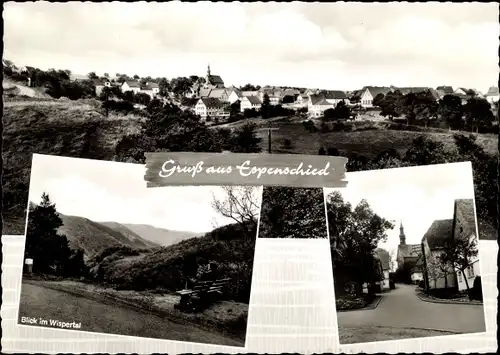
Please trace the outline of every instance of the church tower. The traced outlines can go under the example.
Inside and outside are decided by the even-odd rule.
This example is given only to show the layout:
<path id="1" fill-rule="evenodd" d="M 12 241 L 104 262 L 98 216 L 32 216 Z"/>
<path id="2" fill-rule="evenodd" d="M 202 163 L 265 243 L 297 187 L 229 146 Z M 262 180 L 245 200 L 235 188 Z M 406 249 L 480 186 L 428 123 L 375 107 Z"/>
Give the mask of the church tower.
<path id="1" fill-rule="evenodd" d="M 399 234 L 400 241 L 400 245 L 406 245 L 406 237 L 404 231 L 403 225 L 402 224 L 402 220 L 400 223 L 400 236 Z"/>
<path id="2" fill-rule="evenodd" d="M 207 68 L 207 72 L 205 80 L 205 88 L 212 88 L 211 83 L 210 76 L 211 78 L 210 64 L 208 64 Z"/>

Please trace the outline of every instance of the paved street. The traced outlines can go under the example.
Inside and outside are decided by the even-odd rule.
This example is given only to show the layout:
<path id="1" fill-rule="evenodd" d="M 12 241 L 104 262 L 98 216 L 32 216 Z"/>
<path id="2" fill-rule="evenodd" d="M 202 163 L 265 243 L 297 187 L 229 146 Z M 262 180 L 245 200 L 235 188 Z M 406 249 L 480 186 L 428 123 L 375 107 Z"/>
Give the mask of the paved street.
<path id="1" fill-rule="evenodd" d="M 485 332 L 485 326 L 483 305 L 442 304 L 422 301 L 415 295 L 415 286 L 409 285 L 397 284 L 395 289 L 384 293 L 378 307 L 372 310 L 362 310 L 337 313 L 339 329 L 341 336 L 341 343 L 347 343 L 342 340 L 342 328 L 349 329 L 349 335 L 344 338 L 351 338 L 356 331 L 366 334 L 368 329 L 373 329 L 369 332 L 385 331 L 383 329 L 393 329 L 398 332 L 405 332 L 404 336 L 388 336 L 393 339 L 439 335 L 440 331 L 442 335 L 457 333 Z M 348 342 L 375 341 L 363 339 Z M 383 340 L 389 340 L 386 333 Z M 435 330 L 434 334 L 428 333 Z M 416 332 L 413 336 L 412 331 Z"/>

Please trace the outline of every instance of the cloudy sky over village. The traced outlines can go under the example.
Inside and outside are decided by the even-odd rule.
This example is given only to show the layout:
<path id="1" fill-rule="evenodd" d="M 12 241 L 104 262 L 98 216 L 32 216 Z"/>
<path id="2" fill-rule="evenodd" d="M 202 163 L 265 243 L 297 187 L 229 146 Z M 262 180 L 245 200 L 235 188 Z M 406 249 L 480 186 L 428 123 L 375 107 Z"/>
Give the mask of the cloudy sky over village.
<path id="1" fill-rule="evenodd" d="M 399 227 L 402 220 L 407 244 L 420 244 L 422 237 L 435 219 L 453 219 L 454 200 L 462 198 L 469 199 L 474 198 L 474 190 L 471 164 L 467 162 L 414 167 L 347 173 L 348 187 L 341 189 L 325 189 L 326 193 L 336 190 L 341 192 L 344 199 L 354 207 L 363 199 L 367 200 L 375 213 L 395 223 L 395 229 L 387 231 L 387 242 L 378 245 L 388 251 L 396 250 L 399 243 Z"/>
<path id="2" fill-rule="evenodd" d="M 121 223 L 146 224 L 165 229 L 182 231 L 205 232 L 212 230 L 216 226 L 226 225 L 235 221 L 223 217 L 212 208 L 213 194 L 218 197 L 224 197 L 221 187 L 171 187 L 147 188 L 144 178 L 144 165 L 101 161 L 35 154 L 31 171 L 29 200 L 38 204 L 44 191 L 56 205 L 56 209 L 63 214 L 83 217 L 99 222 L 113 221 Z"/>
<path id="3" fill-rule="evenodd" d="M 80 2 L 58 3 L 4 3 L 4 58 L 14 61 L 18 66 L 27 65 L 42 68 L 70 69 L 73 73 L 86 74 L 91 71 L 113 74 L 117 73 L 172 77 L 193 75 L 204 76 L 209 62 L 213 73 L 221 76 L 227 85 L 259 84 L 282 85 L 350 90 L 368 85 L 425 86 L 448 85 L 475 88 L 484 92 L 498 81 L 498 3 L 422 3 L 418 4 L 396 3 L 384 4 L 338 3 L 182 3 L 176 1 L 167 3 L 84 3 Z"/>

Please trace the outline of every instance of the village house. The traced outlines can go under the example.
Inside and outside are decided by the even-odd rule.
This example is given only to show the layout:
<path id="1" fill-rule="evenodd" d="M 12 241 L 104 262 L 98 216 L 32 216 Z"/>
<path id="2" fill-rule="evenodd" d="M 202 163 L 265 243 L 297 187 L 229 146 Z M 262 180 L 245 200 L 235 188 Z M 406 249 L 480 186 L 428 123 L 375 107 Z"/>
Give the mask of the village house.
<path id="1" fill-rule="evenodd" d="M 234 87 L 231 87 L 227 89 L 227 101 L 231 104 L 235 103 L 237 101 L 242 99 L 243 97 L 242 92 Z"/>
<path id="2" fill-rule="evenodd" d="M 245 110 L 250 109 L 255 109 L 257 110 L 261 108 L 262 103 L 259 97 L 257 96 L 243 96 L 241 100 L 240 107 L 242 114 Z"/>
<path id="3" fill-rule="evenodd" d="M 435 90 L 442 91 L 444 95 L 450 95 L 454 93 L 453 87 L 451 86 L 438 86 Z"/>
<path id="4" fill-rule="evenodd" d="M 219 99 L 215 98 L 210 98 L 206 97 L 199 99 L 195 106 L 195 113 L 200 116 L 203 121 L 206 121 L 212 118 L 216 118 L 220 119 L 222 118 L 226 118 L 230 115 L 224 111 L 224 105 Z"/>
<path id="5" fill-rule="evenodd" d="M 95 88 L 95 92 L 97 96 L 101 95 L 102 92 L 105 87 L 111 87 L 111 82 L 109 81 L 103 81 L 99 79 L 93 79 L 92 82 Z"/>
<path id="6" fill-rule="evenodd" d="M 326 91 L 320 92 L 320 95 L 322 95 L 326 101 L 334 105 L 335 106 L 339 103 L 343 101 L 344 103 L 347 99 L 347 95 L 343 91 L 335 90 L 329 90 L 331 91 Z"/>
<path id="7" fill-rule="evenodd" d="M 452 238 L 464 238 L 474 242 L 478 245 L 478 240 L 476 232 L 476 225 L 475 221 L 473 199 L 456 199 L 454 205 L 454 213 L 452 234 Z M 467 284 L 472 287 L 475 277 L 480 275 L 479 256 L 477 256 L 469 261 L 470 265 L 465 272 L 466 279 L 465 281 L 461 271 L 457 271 L 458 291 L 467 290 Z"/>
<path id="8" fill-rule="evenodd" d="M 220 100 L 222 102 L 229 102 L 228 99 L 228 94 L 226 90 L 227 89 L 221 88 L 213 88 L 215 89 L 211 89 L 207 97 L 212 98 L 216 98 Z"/>
<path id="9" fill-rule="evenodd" d="M 310 116 L 313 117 L 322 117 L 327 109 L 332 109 L 336 106 L 335 105 L 327 101 L 323 96 L 319 95 L 311 95 L 310 98 L 308 105 L 308 111 Z"/>
<path id="10" fill-rule="evenodd" d="M 423 275 L 423 258 L 422 253 L 420 256 L 413 267 L 411 268 L 410 273 L 410 278 L 412 283 L 414 284 L 418 284 L 419 282 L 424 280 Z"/>
<path id="11" fill-rule="evenodd" d="M 389 276 L 390 272 L 390 254 L 385 250 L 381 248 L 376 248 L 375 251 L 381 264 L 383 278 L 380 283 L 382 292 L 383 291 L 391 289 L 390 288 Z"/>
<path id="12" fill-rule="evenodd" d="M 500 95 L 499 88 L 495 86 L 491 86 L 488 91 L 485 95 L 486 100 L 492 104 L 499 102 L 500 98 Z"/>
<path id="13" fill-rule="evenodd" d="M 435 220 L 424 235 L 422 241 L 424 272 L 424 281 L 427 289 L 434 289 L 457 288 L 457 278 L 455 270 L 450 266 L 443 266 L 440 262 L 439 257 L 443 250 L 443 244 L 447 239 L 452 238 L 453 223 L 453 219 L 447 219 L 443 220 Z"/>
<path id="14" fill-rule="evenodd" d="M 369 108 L 373 107 L 373 100 L 378 94 L 382 94 L 385 96 L 389 91 L 390 93 L 391 89 L 392 88 L 386 87 L 365 86 L 360 92 L 358 95 L 360 99 L 359 100 L 360 105 L 365 108 Z"/>
<path id="15" fill-rule="evenodd" d="M 406 244 L 406 237 L 403 226 L 401 221 L 400 226 L 400 233 L 399 237 L 400 239 L 400 243 L 397 250 L 397 257 L 396 255 L 398 269 L 403 269 L 410 270 L 415 264 L 422 253 L 420 244 Z"/>
<path id="16" fill-rule="evenodd" d="M 151 82 L 149 82 L 145 84 L 140 86 L 140 92 L 149 95 L 151 98 L 152 99 L 156 97 L 159 93 L 159 86 L 157 83 Z"/>
<path id="17" fill-rule="evenodd" d="M 296 104 L 300 105 L 307 106 L 309 102 L 309 96 L 305 94 L 299 94 L 296 100 Z"/>
<path id="18" fill-rule="evenodd" d="M 124 81 L 122 85 L 121 86 L 121 91 L 124 93 L 130 91 L 131 91 L 135 94 L 137 94 L 141 91 L 141 87 L 138 81 L 130 80 L 128 81 Z"/>

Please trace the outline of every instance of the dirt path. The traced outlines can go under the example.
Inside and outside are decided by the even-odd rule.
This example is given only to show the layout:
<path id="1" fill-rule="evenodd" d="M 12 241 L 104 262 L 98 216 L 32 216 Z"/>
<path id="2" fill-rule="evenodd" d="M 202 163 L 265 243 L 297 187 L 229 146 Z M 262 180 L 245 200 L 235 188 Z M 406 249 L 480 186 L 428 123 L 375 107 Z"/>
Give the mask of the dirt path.
<path id="1" fill-rule="evenodd" d="M 22 283 L 21 298 L 19 316 L 58 320 L 64 322 L 81 322 L 81 331 L 105 333 L 171 340 L 241 347 L 245 346 L 240 341 L 222 336 L 214 332 L 204 331 L 194 326 L 174 323 L 162 317 L 111 304 L 107 304 L 71 294 L 31 284 Z"/>

